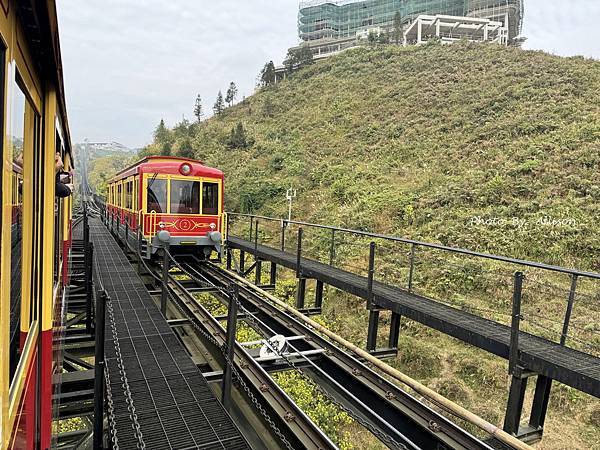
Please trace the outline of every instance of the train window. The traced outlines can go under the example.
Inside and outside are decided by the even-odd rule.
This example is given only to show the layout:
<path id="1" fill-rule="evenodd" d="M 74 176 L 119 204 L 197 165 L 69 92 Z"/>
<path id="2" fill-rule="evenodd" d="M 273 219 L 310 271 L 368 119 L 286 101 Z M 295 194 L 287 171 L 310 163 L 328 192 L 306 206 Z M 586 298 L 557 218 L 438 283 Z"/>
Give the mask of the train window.
<path id="1" fill-rule="evenodd" d="M 122 185 L 120 182 L 117 186 L 117 201 L 116 203 L 117 207 L 122 207 Z"/>
<path id="2" fill-rule="evenodd" d="M 151 178 L 148 183 L 147 196 L 147 211 L 149 212 L 154 211 L 158 213 L 167 213 L 167 180 L 161 179 Z"/>
<path id="3" fill-rule="evenodd" d="M 131 181 L 127 181 L 125 185 L 125 209 L 131 210 L 132 208 L 132 190 L 133 186 Z"/>
<path id="4" fill-rule="evenodd" d="M 57 282 L 60 276 L 60 265 L 62 249 L 62 226 L 63 204 L 64 200 L 57 197 L 55 199 L 54 222 L 54 263 L 53 265 L 54 281 Z M 55 131 L 55 148 L 57 153 L 60 153 L 62 162 L 66 164 L 66 160 L 63 149 L 61 136 L 58 127 Z M 67 169 L 65 166 L 63 170 Z"/>
<path id="5" fill-rule="evenodd" d="M 212 183 L 204 182 L 202 186 L 202 214 L 207 215 L 218 215 L 219 196 L 219 192 L 218 183 Z"/>
<path id="6" fill-rule="evenodd" d="M 11 274 L 10 297 L 10 345 L 9 366 L 10 380 L 12 380 L 19 360 L 20 344 L 20 330 L 22 295 L 22 205 L 17 201 L 22 195 L 17 191 L 23 187 L 17 182 L 22 171 L 25 134 L 25 112 L 27 105 L 27 98 L 16 81 L 13 88 L 12 110 L 11 114 L 12 118 L 10 131 L 13 151 L 13 170 L 16 183 L 12 186 L 17 192 L 13 193 L 15 201 L 12 205 L 11 228 Z"/>
<path id="7" fill-rule="evenodd" d="M 199 181 L 177 180 L 171 180 L 170 207 L 170 213 L 175 214 L 199 214 L 199 200 L 200 183 Z"/>
<path id="8" fill-rule="evenodd" d="M 134 177 L 133 186 L 133 196 L 132 207 L 133 211 L 137 211 L 138 209 L 138 185 L 139 181 L 137 176 Z"/>

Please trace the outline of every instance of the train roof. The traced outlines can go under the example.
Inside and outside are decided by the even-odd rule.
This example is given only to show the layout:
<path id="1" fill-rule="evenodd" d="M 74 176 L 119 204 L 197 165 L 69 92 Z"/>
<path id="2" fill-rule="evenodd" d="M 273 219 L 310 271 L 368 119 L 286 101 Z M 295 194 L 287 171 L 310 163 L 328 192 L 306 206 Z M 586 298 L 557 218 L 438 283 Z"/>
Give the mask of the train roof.
<path id="1" fill-rule="evenodd" d="M 138 168 L 142 168 L 143 172 L 147 172 L 149 167 L 156 167 L 161 169 L 167 173 L 178 173 L 180 165 L 184 162 L 188 162 L 192 165 L 193 171 L 192 176 L 200 176 L 204 175 L 209 176 L 222 177 L 223 173 L 221 170 L 203 165 L 202 161 L 188 158 L 169 156 L 148 156 L 134 163 L 117 173 L 107 181 L 112 182 L 127 177 L 139 172 Z"/>

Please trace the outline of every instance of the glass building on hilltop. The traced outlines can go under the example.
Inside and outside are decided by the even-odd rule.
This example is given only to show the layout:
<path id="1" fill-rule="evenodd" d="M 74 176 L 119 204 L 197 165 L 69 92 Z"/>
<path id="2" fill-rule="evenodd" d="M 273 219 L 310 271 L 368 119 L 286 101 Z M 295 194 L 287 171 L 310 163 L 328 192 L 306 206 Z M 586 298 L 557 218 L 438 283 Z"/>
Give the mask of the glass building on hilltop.
<path id="1" fill-rule="evenodd" d="M 309 0 L 301 2 L 298 23 L 299 36 L 302 42 L 307 44 L 318 54 L 326 54 L 356 45 L 357 38 L 364 37 L 371 31 L 386 32 L 392 29 L 396 12 L 400 13 L 404 29 L 420 15 L 434 15 L 461 16 L 485 19 L 504 23 L 508 30 L 508 42 L 512 41 L 521 33 L 523 10 L 523 0 Z"/>

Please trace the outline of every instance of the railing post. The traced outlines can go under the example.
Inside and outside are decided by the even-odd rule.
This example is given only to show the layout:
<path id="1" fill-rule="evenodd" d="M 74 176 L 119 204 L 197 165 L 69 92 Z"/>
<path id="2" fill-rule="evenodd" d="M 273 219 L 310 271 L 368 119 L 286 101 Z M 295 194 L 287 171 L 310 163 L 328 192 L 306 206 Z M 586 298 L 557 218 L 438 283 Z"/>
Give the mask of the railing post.
<path id="1" fill-rule="evenodd" d="M 229 215 L 224 216 L 226 217 L 226 234 L 225 236 L 226 242 L 229 238 L 230 228 L 230 224 Z"/>
<path id="2" fill-rule="evenodd" d="M 369 320 L 367 340 L 367 351 L 371 352 L 376 350 L 379 316 L 379 311 L 375 306 L 374 301 L 373 288 L 375 267 L 375 252 L 376 246 L 375 242 L 370 243 L 368 276 L 367 281 L 367 308 L 369 311 Z"/>
<path id="3" fill-rule="evenodd" d="M 166 319 L 167 316 L 167 302 L 168 286 L 169 260 L 169 243 L 164 241 L 163 246 L 163 257 L 162 280 L 161 303 L 161 312 Z"/>
<path id="4" fill-rule="evenodd" d="M 253 234 L 254 216 L 251 215 L 250 218 L 250 223 L 249 238 L 249 242 L 252 242 Z"/>
<path id="5" fill-rule="evenodd" d="M 522 285 L 524 276 L 522 272 L 516 272 L 514 276 L 514 285 L 512 307 L 511 337 L 510 341 L 509 358 L 509 374 L 514 374 L 517 365 L 519 360 L 519 338 L 520 322 L 522 318 L 521 313 Z"/>
<path id="6" fill-rule="evenodd" d="M 376 246 L 375 242 L 371 242 L 370 244 L 369 261 L 367 289 L 367 299 L 368 307 L 371 308 L 374 306 L 373 292 L 373 288 L 375 267 L 375 252 Z"/>
<path id="7" fill-rule="evenodd" d="M 142 239 L 141 230 L 139 225 L 138 223 L 137 234 L 137 242 L 138 256 L 137 254 L 138 260 L 138 274 L 142 274 L 142 256 L 143 258 L 142 251 Z"/>
<path id="8" fill-rule="evenodd" d="M 226 249 L 226 264 L 227 270 L 231 270 L 232 268 L 232 249 L 228 246 Z"/>
<path id="9" fill-rule="evenodd" d="M 565 345 L 568 336 L 568 332 L 572 311 L 573 306 L 575 298 L 578 278 L 578 275 L 572 273 L 571 278 L 571 285 L 568 302 L 563 325 L 562 333 L 560 339 L 560 345 Z"/>
<path id="10" fill-rule="evenodd" d="M 125 225 L 125 249 L 126 255 L 129 251 L 129 240 L 128 242 L 129 234 L 129 222 L 126 218 Z"/>
<path id="11" fill-rule="evenodd" d="M 239 269 L 241 274 L 243 274 L 245 271 L 245 253 L 244 251 L 240 249 L 240 253 L 239 258 L 240 258 L 239 265 Z"/>
<path id="12" fill-rule="evenodd" d="M 301 226 L 298 230 L 297 245 L 297 258 L 296 263 L 297 261 L 296 270 L 296 277 L 299 278 L 301 277 L 301 264 L 302 244 L 303 230 Z"/>
<path id="13" fill-rule="evenodd" d="M 257 259 L 257 253 L 258 239 L 259 223 L 258 218 L 255 223 L 254 232 L 254 254 L 255 262 Z"/>
<path id="14" fill-rule="evenodd" d="M 331 232 L 330 252 L 329 263 L 329 265 L 333 267 L 335 259 L 335 229 L 332 229 Z"/>
<path id="15" fill-rule="evenodd" d="M 222 390 L 222 402 L 225 408 L 229 410 L 231 405 L 232 368 L 234 361 L 234 355 L 237 321 L 237 313 L 239 297 L 239 287 L 233 283 L 229 288 L 229 303 L 227 323 L 225 355 L 226 359 L 224 367 Z"/>
<path id="16" fill-rule="evenodd" d="M 414 270 L 414 264 L 415 258 L 416 246 L 413 242 L 413 244 L 411 244 L 411 248 L 409 260 L 410 262 L 409 272 L 408 287 L 408 291 L 412 293 L 412 289 Z"/>
<path id="17" fill-rule="evenodd" d="M 284 220 L 282 220 L 281 223 L 281 236 L 280 241 L 281 251 L 284 252 L 285 250 L 285 235 L 287 226 L 287 222 Z"/>
<path id="18" fill-rule="evenodd" d="M 305 301 L 306 283 L 306 279 L 302 277 L 301 262 L 302 248 L 302 244 L 303 230 L 301 226 L 298 230 L 297 243 L 297 257 L 296 264 L 297 262 L 296 271 L 297 284 L 296 299 L 296 307 L 299 311 L 304 308 Z"/>
<path id="19" fill-rule="evenodd" d="M 93 449 L 99 449 L 103 448 L 104 400 L 104 372 L 105 368 L 104 351 L 105 317 L 105 309 L 107 298 L 107 292 L 103 291 L 96 297 L 95 336 L 94 399 L 94 416 Z"/>

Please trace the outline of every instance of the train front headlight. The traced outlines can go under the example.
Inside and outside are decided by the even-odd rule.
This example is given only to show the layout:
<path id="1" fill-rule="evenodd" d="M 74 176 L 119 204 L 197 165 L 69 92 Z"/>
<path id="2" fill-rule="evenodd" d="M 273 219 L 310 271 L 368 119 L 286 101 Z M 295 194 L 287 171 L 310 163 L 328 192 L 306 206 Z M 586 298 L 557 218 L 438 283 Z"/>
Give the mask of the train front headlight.
<path id="1" fill-rule="evenodd" d="M 182 175 L 187 176 L 191 174 L 192 170 L 192 166 L 188 163 L 184 163 L 180 166 L 179 170 Z"/>

